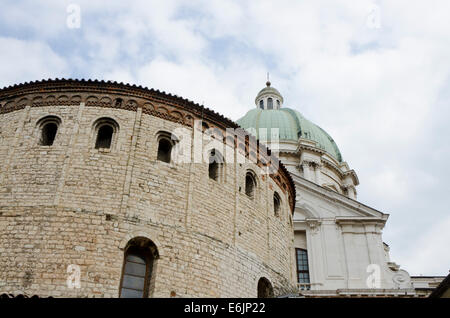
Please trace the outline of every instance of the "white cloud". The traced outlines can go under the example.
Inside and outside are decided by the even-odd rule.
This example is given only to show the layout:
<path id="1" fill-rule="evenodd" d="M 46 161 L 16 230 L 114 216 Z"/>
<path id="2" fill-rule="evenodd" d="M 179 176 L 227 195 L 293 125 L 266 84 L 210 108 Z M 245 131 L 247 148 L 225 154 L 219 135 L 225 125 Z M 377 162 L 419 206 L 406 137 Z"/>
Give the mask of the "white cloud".
<path id="1" fill-rule="evenodd" d="M 450 242 L 450 217 L 446 216 L 445 218 L 436 219 L 434 224 L 431 228 L 423 229 L 414 242 L 414 249 L 409 249 L 406 251 L 397 251 L 403 262 L 403 267 L 407 268 L 412 275 L 446 275 L 450 269 L 450 255 L 448 246 Z"/>
<path id="2" fill-rule="evenodd" d="M 209 65 L 207 61 L 202 62 L 196 60 L 184 61 L 182 64 L 169 61 L 163 58 L 156 58 L 151 62 L 141 67 L 137 73 L 138 81 L 144 85 L 149 86 L 156 87 L 161 90 L 187 98 L 197 103 L 202 104 L 217 111 L 216 105 L 222 106 L 220 111 L 224 116 L 235 119 L 241 116 L 249 103 L 255 103 L 252 101 L 253 95 L 247 93 L 255 91 L 254 85 L 247 85 L 248 77 L 239 77 L 238 74 L 245 70 L 250 74 L 257 73 L 257 68 L 255 65 L 238 62 L 234 62 L 225 67 L 217 65 Z M 257 80 L 253 78 L 253 84 Z"/>
<path id="3" fill-rule="evenodd" d="M 47 44 L 36 41 L 23 41 L 12 38 L 0 37 L 0 62 L 0 85 L 1 87 L 24 81 L 37 80 L 44 78 L 48 78 L 63 77 L 68 67 L 63 59 L 54 52 Z"/>

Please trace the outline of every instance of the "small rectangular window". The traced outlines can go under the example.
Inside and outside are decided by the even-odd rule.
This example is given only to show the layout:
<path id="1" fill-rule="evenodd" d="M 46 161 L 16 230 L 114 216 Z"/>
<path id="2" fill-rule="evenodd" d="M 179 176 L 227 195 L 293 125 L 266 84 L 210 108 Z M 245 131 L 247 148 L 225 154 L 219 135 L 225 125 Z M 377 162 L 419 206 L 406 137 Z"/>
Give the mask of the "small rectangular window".
<path id="1" fill-rule="evenodd" d="M 309 289 L 310 280 L 309 271 L 308 259 L 307 250 L 298 248 L 296 248 L 296 255 L 297 273 L 298 283 L 301 284 L 305 284 L 306 288 L 304 289 Z"/>

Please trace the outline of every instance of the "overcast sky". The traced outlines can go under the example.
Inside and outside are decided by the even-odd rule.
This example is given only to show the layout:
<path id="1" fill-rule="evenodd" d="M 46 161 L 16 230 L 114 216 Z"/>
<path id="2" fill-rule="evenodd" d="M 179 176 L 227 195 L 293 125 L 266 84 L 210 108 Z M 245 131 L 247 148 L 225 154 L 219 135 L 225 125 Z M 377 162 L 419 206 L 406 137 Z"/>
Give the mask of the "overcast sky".
<path id="1" fill-rule="evenodd" d="M 447 275 L 450 265 L 450 126 L 450 1 L 390 1 L 299 1 L 242 1 L 165 1 L 35 1 L 2 0 L 0 16 L 0 87 L 22 82 L 47 78 L 85 78 L 123 81 L 162 90 L 191 99 L 236 120 L 253 108 L 255 95 L 264 85 L 268 71 L 272 83 L 284 96 L 284 105 L 295 109 L 327 131 L 338 144 L 344 159 L 359 175 L 358 200 L 390 215 L 382 237 L 391 246 L 391 259 L 399 264 L 412 275 Z M 78 29 L 71 6 L 73 2 L 81 8 L 81 23 Z"/>

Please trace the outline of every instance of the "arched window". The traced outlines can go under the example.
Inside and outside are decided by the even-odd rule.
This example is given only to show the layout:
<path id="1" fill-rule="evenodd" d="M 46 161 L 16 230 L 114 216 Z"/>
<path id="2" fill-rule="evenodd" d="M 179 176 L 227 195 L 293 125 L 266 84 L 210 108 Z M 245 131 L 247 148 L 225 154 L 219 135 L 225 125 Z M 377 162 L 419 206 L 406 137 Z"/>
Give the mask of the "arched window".
<path id="1" fill-rule="evenodd" d="M 112 146 L 111 145 L 113 133 L 114 131 L 112 126 L 107 124 L 105 124 L 100 127 L 98 131 L 97 136 L 95 148 L 98 149 L 103 148 L 108 149 Z"/>
<path id="2" fill-rule="evenodd" d="M 272 298 L 273 296 L 273 289 L 272 285 L 268 279 L 263 277 L 259 279 L 258 284 L 257 297 L 260 298 Z"/>
<path id="3" fill-rule="evenodd" d="M 245 182 L 245 191 L 246 195 L 252 198 L 254 197 L 256 189 L 256 181 L 254 176 L 251 172 L 247 172 Z"/>
<path id="4" fill-rule="evenodd" d="M 279 217 L 280 213 L 281 200 L 280 197 L 276 191 L 273 196 L 274 214 L 277 217 Z"/>
<path id="5" fill-rule="evenodd" d="M 173 160 L 172 156 L 177 154 L 172 151 L 174 146 L 177 141 L 178 143 L 178 138 L 173 134 L 169 132 L 165 131 L 159 131 L 157 134 L 157 141 L 158 145 L 157 154 L 157 160 L 162 162 L 171 163 Z"/>
<path id="6" fill-rule="evenodd" d="M 296 257 L 297 271 L 298 285 L 299 283 L 301 289 L 310 289 L 310 281 L 309 272 L 308 257 L 307 250 L 299 248 L 296 248 Z"/>
<path id="7" fill-rule="evenodd" d="M 41 136 L 41 145 L 44 146 L 50 146 L 53 144 L 58 128 L 57 124 L 53 122 L 50 122 L 43 125 Z"/>
<path id="8" fill-rule="evenodd" d="M 269 97 L 267 100 L 267 109 L 273 109 L 273 99 Z"/>
<path id="9" fill-rule="evenodd" d="M 212 149 L 209 156 L 209 163 L 208 170 L 209 178 L 214 180 L 216 181 L 220 181 L 222 173 L 223 163 L 223 158 L 220 153 L 220 152 L 214 149 Z"/>
<path id="10" fill-rule="evenodd" d="M 149 296 L 149 292 L 151 288 L 150 284 L 151 280 L 153 266 L 154 262 L 158 255 L 156 246 L 150 240 L 143 238 L 135 238 L 128 243 L 124 256 L 124 262 L 120 290 L 120 298 L 145 298 Z"/>
<path id="11" fill-rule="evenodd" d="M 281 101 L 277 100 L 277 105 L 279 109 L 280 106 L 280 102 Z"/>
<path id="12" fill-rule="evenodd" d="M 40 129 L 39 145 L 44 146 L 52 146 L 56 137 L 58 129 L 59 126 L 61 121 L 58 117 L 54 116 L 49 116 L 40 120 L 38 124 Z"/>
<path id="13" fill-rule="evenodd" d="M 260 100 L 259 104 L 260 108 L 260 109 L 264 109 L 264 104 L 263 100 Z"/>
<path id="14" fill-rule="evenodd" d="M 162 136 L 159 140 L 158 147 L 157 160 L 162 161 L 168 163 L 170 163 L 171 159 L 172 146 L 173 146 L 171 141 L 167 138 Z"/>
<path id="15" fill-rule="evenodd" d="M 107 118 L 102 118 L 96 121 L 95 128 L 96 135 L 95 144 L 95 149 L 110 149 L 112 148 L 115 136 L 118 130 L 118 124 L 113 119 Z"/>

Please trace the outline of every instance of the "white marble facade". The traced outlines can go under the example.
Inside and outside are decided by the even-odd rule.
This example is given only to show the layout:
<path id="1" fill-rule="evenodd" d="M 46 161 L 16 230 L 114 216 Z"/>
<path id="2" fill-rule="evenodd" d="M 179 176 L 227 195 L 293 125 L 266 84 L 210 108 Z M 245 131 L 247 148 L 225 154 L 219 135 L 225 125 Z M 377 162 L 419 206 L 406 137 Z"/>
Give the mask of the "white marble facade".
<path id="1" fill-rule="evenodd" d="M 412 289 L 409 273 L 400 269 L 395 263 L 391 263 L 389 258 L 388 247 L 382 240 L 382 230 L 389 216 L 356 201 L 306 180 L 300 176 L 293 175 L 297 191 L 296 206 L 294 216 L 295 247 L 307 249 L 310 278 L 310 290 L 365 289 Z"/>

